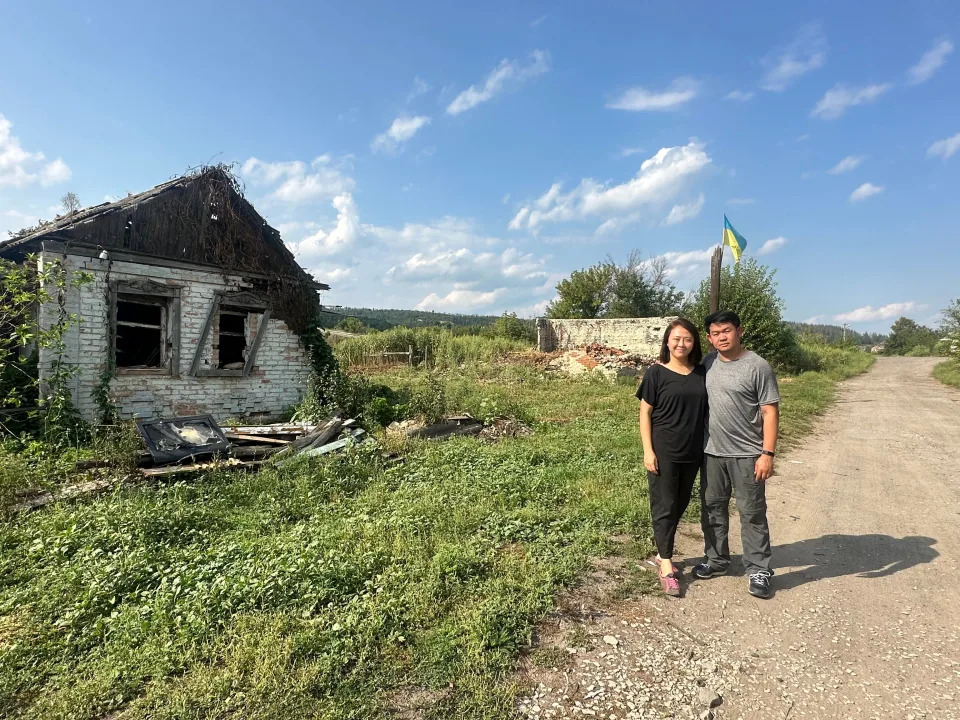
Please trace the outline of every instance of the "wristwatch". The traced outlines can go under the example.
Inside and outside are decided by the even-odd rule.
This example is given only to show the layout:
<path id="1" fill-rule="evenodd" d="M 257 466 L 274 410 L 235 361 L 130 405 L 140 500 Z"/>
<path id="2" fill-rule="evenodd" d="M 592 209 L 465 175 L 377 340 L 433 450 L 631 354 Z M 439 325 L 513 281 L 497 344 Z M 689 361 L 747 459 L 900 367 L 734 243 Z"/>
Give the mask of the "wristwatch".
<path id="1" fill-rule="evenodd" d="M 761 455 L 767 455 L 765 456 L 775 457 L 775 452 L 764 449 L 761 450 Z"/>

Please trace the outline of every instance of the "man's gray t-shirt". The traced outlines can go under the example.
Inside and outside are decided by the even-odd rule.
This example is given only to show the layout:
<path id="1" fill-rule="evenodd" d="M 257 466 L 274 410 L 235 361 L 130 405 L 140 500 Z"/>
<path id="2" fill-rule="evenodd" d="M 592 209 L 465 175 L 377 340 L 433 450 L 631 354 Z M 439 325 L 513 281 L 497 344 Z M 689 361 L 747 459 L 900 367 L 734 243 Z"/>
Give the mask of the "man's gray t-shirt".
<path id="1" fill-rule="evenodd" d="M 704 358 L 703 363 L 706 369 L 706 384 L 709 407 L 709 419 L 707 424 L 705 454 L 722 457 L 753 457 L 761 454 L 763 437 L 761 406 L 778 403 L 780 399 L 776 377 L 769 363 L 752 351 L 744 350 L 739 358 L 732 361 L 722 361 L 714 351 Z"/>

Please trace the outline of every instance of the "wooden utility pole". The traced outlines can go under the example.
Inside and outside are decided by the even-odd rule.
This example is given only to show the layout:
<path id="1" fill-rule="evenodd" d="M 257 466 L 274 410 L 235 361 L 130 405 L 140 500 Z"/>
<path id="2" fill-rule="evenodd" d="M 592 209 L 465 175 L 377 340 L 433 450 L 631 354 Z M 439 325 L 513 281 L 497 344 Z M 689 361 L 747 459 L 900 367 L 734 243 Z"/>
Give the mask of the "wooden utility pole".
<path id="1" fill-rule="evenodd" d="M 711 259 L 710 290 L 709 311 L 711 314 L 719 310 L 720 287 L 720 272 L 722 263 L 723 245 L 721 244 L 715 249 Z"/>

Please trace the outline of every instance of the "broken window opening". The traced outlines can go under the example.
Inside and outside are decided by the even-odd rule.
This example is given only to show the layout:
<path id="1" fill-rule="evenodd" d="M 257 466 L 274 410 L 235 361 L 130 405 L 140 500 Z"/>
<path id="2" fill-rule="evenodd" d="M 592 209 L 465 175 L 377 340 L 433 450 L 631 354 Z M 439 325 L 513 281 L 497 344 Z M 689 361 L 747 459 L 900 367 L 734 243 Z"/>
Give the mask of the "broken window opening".
<path id="1" fill-rule="evenodd" d="M 219 313 L 217 347 L 218 345 L 218 357 L 217 368 L 228 370 L 242 370 L 245 364 L 248 350 L 247 342 L 248 318 L 249 313 L 245 310 L 238 308 L 222 307 Z"/>
<path id="2" fill-rule="evenodd" d="M 167 299 L 158 297 L 118 295 L 116 307 L 116 330 L 115 349 L 116 367 L 121 368 L 163 368 L 167 359 Z"/>

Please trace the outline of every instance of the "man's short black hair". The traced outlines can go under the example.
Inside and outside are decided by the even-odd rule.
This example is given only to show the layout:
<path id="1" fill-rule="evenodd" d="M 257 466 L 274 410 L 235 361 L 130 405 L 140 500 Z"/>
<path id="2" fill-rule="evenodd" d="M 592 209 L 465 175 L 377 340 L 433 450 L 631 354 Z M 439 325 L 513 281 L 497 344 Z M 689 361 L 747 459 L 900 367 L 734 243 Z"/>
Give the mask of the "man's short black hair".
<path id="1" fill-rule="evenodd" d="M 735 312 L 728 310 L 721 310 L 710 314 L 706 318 L 704 328 L 709 333 L 711 324 L 721 324 L 730 323 L 736 328 L 741 327 L 741 321 L 739 317 Z"/>

